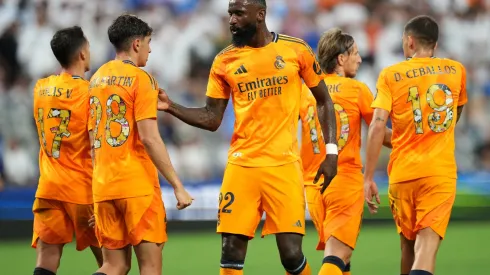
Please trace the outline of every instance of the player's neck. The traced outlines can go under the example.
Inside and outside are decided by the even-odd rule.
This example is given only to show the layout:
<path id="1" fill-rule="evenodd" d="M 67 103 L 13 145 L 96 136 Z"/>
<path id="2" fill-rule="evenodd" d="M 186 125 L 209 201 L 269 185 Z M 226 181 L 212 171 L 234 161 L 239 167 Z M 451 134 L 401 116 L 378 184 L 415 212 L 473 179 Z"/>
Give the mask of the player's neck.
<path id="1" fill-rule="evenodd" d="M 415 51 L 411 58 L 430 58 L 434 56 L 434 50 L 432 49 L 420 49 L 416 51 Z"/>
<path id="2" fill-rule="evenodd" d="M 257 31 L 253 39 L 251 39 L 247 46 L 255 48 L 265 47 L 267 45 L 272 42 L 273 38 L 273 37 L 272 33 L 268 30 L 266 26 L 261 27 L 257 28 Z"/>
<path id="3" fill-rule="evenodd" d="M 61 72 L 59 73 L 61 74 L 65 73 L 74 76 L 78 76 L 83 78 L 85 73 L 85 66 L 82 64 L 76 64 L 66 68 L 62 68 Z"/>
<path id="4" fill-rule="evenodd" d="M 345 73 L 343 69 L 344 68 L 341 68 L 337 67 L 334 72 L 335 75 L 336 73 L 336 75 L 341 77 L 345 77 Z"/>
<path id="5" fill-rule="evenodd" d="M 137 58 L 136 53 L 130 52 L 121 52 L 116 54 L 115 60 L 126 61 L 124 60 L 130 61 L 137 66 L 138 66 L 137 62 Z"/>

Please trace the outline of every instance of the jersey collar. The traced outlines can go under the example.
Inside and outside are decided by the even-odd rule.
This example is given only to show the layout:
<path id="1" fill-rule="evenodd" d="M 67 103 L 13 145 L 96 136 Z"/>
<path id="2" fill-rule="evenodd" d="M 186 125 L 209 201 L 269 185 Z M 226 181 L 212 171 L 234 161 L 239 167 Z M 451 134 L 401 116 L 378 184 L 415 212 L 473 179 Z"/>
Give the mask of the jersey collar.
<path id="1" fill-rule="evenodd" d="M 419 58 L 417 57 L 410 57 L 406 58 L 407 61 L 415 58 Z M 432 57 L 428 57 L 432 59 L 436 58 L 436 56 L 430 56 Z"/>

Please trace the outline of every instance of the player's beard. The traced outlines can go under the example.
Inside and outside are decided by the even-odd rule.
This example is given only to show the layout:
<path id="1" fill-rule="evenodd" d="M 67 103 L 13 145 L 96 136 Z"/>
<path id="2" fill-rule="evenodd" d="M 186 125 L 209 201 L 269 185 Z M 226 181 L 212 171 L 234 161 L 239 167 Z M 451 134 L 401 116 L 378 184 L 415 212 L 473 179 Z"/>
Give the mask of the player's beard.
<path id="1" fill-rule="evenodd" d="M 236 47 L 240 48 L 246 46 L 252 39 L 255 35 L 257 31 L 257 27 L 255 24 L 251 23 L 246 25 L 241 28 L 237 29 L 236 33 L 234 35 L 232 32 L 232 44 Z"/>

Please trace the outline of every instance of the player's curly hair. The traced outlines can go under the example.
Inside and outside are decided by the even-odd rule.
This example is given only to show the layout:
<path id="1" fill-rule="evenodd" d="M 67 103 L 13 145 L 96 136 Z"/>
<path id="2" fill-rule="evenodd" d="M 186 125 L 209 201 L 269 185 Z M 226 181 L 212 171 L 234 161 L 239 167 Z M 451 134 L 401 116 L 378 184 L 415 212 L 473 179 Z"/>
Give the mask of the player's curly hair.
<path id="1" fill-rule="evenodd" d="M 109 39 L 115 48 L 117 52 L 125 51 L 129 50 L 131 44 L 135 39 L 139 38 L 143 38 L 149 36 L 153 33 L 153 29 L 145 22 L 137 17 L 133 15 L 127 14 L 123 14 L 114 20 L 111 26 L 109 27 L 108 32 Z"/>
<path id="2" fill-rule="evenodd" d="M 50 45 L 54 55 L 59 62 L 62 67 L 66 67 L 70 66 L 76 56 L 87 41 L 82 29 L 78 26 L 72 26 L 74 27 L 65 28 L 57 31 L 54 35 L 50 42 Z"/>
<path id="3" fill-rule="evenodd" d="M 437 22 L 432 17 L 425 15 L 420 15 L 422 16 L 417 16 L 411 19 L 405 26 L 404 30 L 406 35 L 409 35 L 415 38 L 423 47 L 427 47 L 434 48 L 438 40 L 439 32 L 439 28 Z"/>
<path id="4" fill-rule="evenodd" d="M 321 37 L 318 44 L 318 55 L 320 66 L 323 71 L 327 73 L 333 73 L 337 65 L 337 60 L 339 55 L 346 53 L 350 54 L 352 50 L 354 43 L 354 39 L 351 35 L 344 33 L 338 28 L 333 28 L 324 33 Z"/>

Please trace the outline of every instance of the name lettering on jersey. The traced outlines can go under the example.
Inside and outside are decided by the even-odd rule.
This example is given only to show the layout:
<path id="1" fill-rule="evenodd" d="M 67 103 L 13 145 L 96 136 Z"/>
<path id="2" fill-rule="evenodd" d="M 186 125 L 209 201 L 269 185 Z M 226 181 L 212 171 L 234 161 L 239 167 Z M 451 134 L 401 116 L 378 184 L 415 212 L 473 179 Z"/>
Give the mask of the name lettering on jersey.
<path id="1" fill-rule="evenodd" d="M 326 87 L 327 87 L 327 91 L 330 93 L 338 93 L 340 92 L 340 88 L 341 84 L 327 84 Z"/>
<path id="2" fill-rule="evenodd" d="M 249 101 L 255 100 L 257 98 L 265 98 L 271 96 L 276 96 L 282 94 L 282 86 L 287 84 L 289 81 L 287 76 L 274 76 L 270 78 L 265 78 L 259 79 L 258 77 L 255 81 L 247 82 L 239 82 L 237 85 L 240 93 L 246 93 Z"/>
<path id="3" fill-rule="evenodd" d="M 427 67 L 423 67 L 412 69 L 407 71 L 403 74 L 398 73 L 394 73 L 394 78 L 396 82 L 398 82 L 404 79 L 404 77 L 409 78 L 407 79 L 412 79 L 420 77 L 427 75 L 437 75 L 452 74 L 456 74 L 457 70 L 455 66 L 425 66 Z"/>
<path id="4" fill-rule="evenodd" d="M 104 77 L 98 77 L 93 79 L 90 83 L 90 84 L 89 88 L 93 88 L 103 86 L 123 86 L 130 87 L 133 85 L 135 77 L 121 76 L 106 76 Z"/>
<path id="5" fill-rule="evenodd" d="M 69 89 L 62 87 L 58 87 L 53 86 L 49 87 L 44 87 L 40 89 L 39 90 L 39 96 L 43 96 L 60 97 L 64 95 L 67 97 L 65 98 L 70 98 L 73 91 L 73 89 Z"/>

